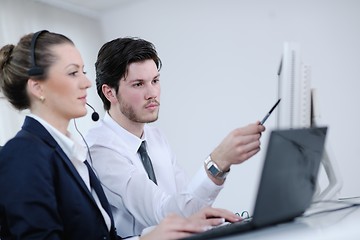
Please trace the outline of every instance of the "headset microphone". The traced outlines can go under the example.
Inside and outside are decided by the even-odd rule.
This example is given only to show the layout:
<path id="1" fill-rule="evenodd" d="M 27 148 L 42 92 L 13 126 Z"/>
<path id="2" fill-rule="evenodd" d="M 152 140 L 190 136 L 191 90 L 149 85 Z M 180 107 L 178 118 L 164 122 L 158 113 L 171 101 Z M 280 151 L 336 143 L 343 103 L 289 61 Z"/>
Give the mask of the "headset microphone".
<path id="1" fill-rule="evenodd" d="M 93 111 L 93 112 L 91 116 L 92 120 L 96 122 L 97 121 L 99 120 L 99 115 L 95 110 L 90 104 L 86 103 Z"/>

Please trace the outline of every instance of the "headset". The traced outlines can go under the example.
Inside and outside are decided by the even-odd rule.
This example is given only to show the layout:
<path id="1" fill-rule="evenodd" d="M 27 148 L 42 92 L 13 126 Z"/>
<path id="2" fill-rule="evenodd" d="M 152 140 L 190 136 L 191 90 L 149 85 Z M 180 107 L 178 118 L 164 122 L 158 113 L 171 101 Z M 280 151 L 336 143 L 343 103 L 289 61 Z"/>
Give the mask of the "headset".
<path id="1" fill-rule="evenodd" d="M 42 30 L 33 34 L 31 42 L 30 52 L 31 58 L 31 67 L 28 71 L 28 75 L 31 76 L 39 76 L 44 74 L 44 69 L 41 67 L 36 65 L 36 61 L 35 52 L 36 44 L 37 40 L 41 34 L 48 32 L 50 31 L 46 30 Z M 91 117 L 93 121 L 98 121 L 99 119 L 99 115 L 95 110 L 90 104 L 86 103 L 93 111 Z"/>
<path id="2" fill-rule="evenodd" d="M 44 69 L 41 67 L 36 65 L 35 49 L 37 40 L 40 35 L 50 31 L 45 30 L 41 30 L 33 34 L 31 42 L 30 55 L 31 53 L 31 67 L 28 71 L 28 75 L 31 76 L 36 76 L 43 75 L 44 73 Z"/>

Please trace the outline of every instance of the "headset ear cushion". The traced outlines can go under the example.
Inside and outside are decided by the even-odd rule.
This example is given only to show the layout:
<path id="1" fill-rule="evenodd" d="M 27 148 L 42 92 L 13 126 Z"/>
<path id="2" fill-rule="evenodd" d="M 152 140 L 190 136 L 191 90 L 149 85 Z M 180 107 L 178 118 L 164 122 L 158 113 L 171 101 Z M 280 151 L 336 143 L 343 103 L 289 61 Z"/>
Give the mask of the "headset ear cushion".
<path id="1" fill-rule="evenodd" d="M 28 75 L 31 76 L 36 76 L 43 75 L 44 71 L 43 68 L 36 66 L 28 70 Z"/>

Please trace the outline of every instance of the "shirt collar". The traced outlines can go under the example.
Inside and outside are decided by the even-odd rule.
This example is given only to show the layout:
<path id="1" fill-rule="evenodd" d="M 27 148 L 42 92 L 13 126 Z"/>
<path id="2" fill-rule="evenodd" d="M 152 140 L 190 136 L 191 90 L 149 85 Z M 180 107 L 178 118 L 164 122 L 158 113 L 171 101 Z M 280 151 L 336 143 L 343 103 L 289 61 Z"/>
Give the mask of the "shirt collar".
<path id="1" fill-rule="evenodd" d="M 70 132 L 69 132 L 65 135 L 51 125 L 46 121 L 40 117 L 32 113 L 28 115 L 28 116 L 33 118 L 42 124 L 44 127 L 46 129 L 59 145 L 65 153 L 69 158 L 71 161 L 75 160 L 83 162 L 86 160 L 87 152 L 86 148 L 82 145 L 75 139 L 72 136 Z"/>
<path id="2" fill-rule="evenodd" d="M 121 136 L 121 137 L 132 153 L 137 153 L 138 150 L 142 142 L 142 141 L 146 140 L 146 133 L 145 135 L 146 129 L 146 125 L 145 123 L 144 129 L 144 133 L 142 137 L 143 138 L 140 138 L 128 131 L 117 123 L 106 111 L 104 118 L 103 117 L 103 122 L 107 125 L 115 132 L 117 136 Z"/>

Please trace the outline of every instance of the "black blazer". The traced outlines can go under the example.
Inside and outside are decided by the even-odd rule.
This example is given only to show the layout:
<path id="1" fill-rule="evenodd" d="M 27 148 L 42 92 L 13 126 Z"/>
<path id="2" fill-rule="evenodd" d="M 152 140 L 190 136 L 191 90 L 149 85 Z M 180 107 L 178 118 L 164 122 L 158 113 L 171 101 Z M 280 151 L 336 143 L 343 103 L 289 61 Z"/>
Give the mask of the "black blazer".
<path id="1" fill-rule="evenodd" d="M 1 240 L 12 239 L 55 239 L 80 240 L 117 239 L 116 232 L 113 225 L 109 233 L 102 215 L 91 194 L 70 160 L 47 130 L 37 121 L 27 116 L 21 129 L 15 137 L 5 144 L 0 153 L 0 224 L 1 228 L 0 235 Z"/>

